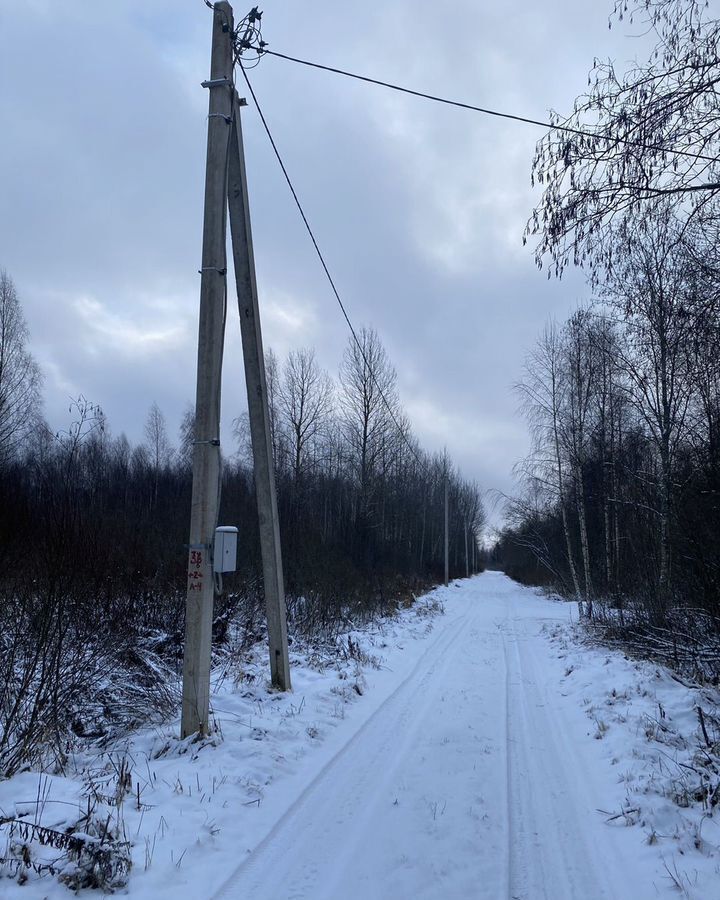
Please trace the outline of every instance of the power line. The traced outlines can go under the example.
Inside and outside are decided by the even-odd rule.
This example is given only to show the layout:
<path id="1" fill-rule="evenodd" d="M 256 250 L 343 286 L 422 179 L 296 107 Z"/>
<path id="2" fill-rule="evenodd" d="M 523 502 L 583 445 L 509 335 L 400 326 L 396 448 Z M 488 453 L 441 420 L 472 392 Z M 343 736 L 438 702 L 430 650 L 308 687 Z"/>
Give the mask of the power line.
<path id="1" fill-rule="evenodd" d="M 470 104 L 419 91 L 392 83 L 329 66 L 290 56 L 264 47 L 259 52 L 264 55 L 269 55 L 302 65 L 341 75 L 345 77 L 380 86 L 399 92 L 446 105 L 480 113 L 486 115 L 564 132 L 591 139 L 618 143 L 641 149 L 671 154 L 713 163 L 717 162 L 715 157 L 679 149 L 650 145 L 620 137 L 608 137 L 578 128 L 530 118 Z"/>
<path id="2" fill-rule="evenodd" d="M 254 33 L 250 36 L 257 38 L 254 43 L 247 38 L 238 46 L 237 62 L 242 65 L 239 54 L 244 50 L 253 50 L 258 54 L 254 61 L 255 66 L 263 55 L 270 55 L 308 67 L 315 68 L 431 101 L 499 118 L 572 134 L 594 140 L 601 140 L 660 153 L 666 153 L 704 162 L 717 163 L 717 158 L 708 155 L 680 149 L 647 144 L 627 138 L 606 136 L 570 126 L 508 113 L 431 94 L 345 70 L 295 57 L 269 49 L 260 32 L 251 28 Z M 250 14 L 251 25 L 262 18 L 262 13 L 258 14 L 256 6 Z M 214 9 L 214 4 L 207 0 L 202 0 L 210 9 Z M 248 17 L 240 23 L 245 24 Z M 239 35 L 239 27 L 235 33 Z"/>
<path id="3" fill-rule="evenodd" d="M 393 410 L 378 381 L 373 368 L 370 364 L 343 302 L 293 184 L 282 158 L 244 67 L 240 61 L 240 68 L 268 138 L 285 179 L 331 288 L 356 345 L 388 412 L 402 439 L 421 468 L 426 468 L 397 419 Z"/>

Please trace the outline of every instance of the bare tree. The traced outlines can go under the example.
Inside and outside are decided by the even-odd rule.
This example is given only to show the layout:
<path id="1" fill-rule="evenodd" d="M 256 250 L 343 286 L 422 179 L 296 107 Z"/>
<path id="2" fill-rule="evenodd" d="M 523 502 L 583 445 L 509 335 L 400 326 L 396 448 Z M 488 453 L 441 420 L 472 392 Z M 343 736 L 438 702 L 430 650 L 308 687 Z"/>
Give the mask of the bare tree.
<path id="1" fill-rule="evenodd" d="M 606 590 L 611 592 L 615 588 L 619 567 L 619 548 L 620 544 L 618 464 L 626 415 L 627 396 L 622 374 L 620 344 L 615 324 L 607 317 L 599 315 L 594 318 L 592 339 L 598 363 L 597 384 L 593 397 L 596 441 L 601 460 L 601 484 L 604 551 L 604 573 Z"/>
<path id="2" fill-rule="evenodd" d="M 704 310 L 702 315 L 694 317 L 691 355 L 692 379 L 696 389 L 693 429 L 695 441 L 698 452 L 706 457 L 707 464 L 716 471 L 720 471 L 720 304 L 716 303 Z"/>
<path id="3" fill-rule="evenodd" d="M 630 399 L 646 426 L 659 460 L 659 553 L 658 576 L 661 597 L 666 595 L 671 570 L 671 522 L 677 452 L 686 435 L 687 419 L 695 388 L 692 375 L 694 364 L 690 354 L 697 318 L 708 302 L 708 298 L 698 281 L 698 272 L 691 264 L 683 238 L 683 229 L 674 219 L 673 210 L 665 208 L 642 234 L 625 243 L 626 251 L 612 278 L 607 280 L 602 296 L 622 314 L 627 338 L 621 364 L 630 386 Z"/>
<path id="4" fill-rule="evenodd" d="M 529 354 L 525 367 L 525 378 L 515 386 L 521 400 L 521 408 L 528 421 L 533 439 L 533 451 L 522 470 L 527 479 L 540 485 L 553 499 L 560 511 L 565 542 L 566 557 L 574 594 L 577 599 L 581 616 L 584 612 L 580 584 L 575 563 L 568 512 L 568 484 L 570 480 L 565 416 L 568 386 L 564 368 L 562 336 L 555 324 L 549 324 L 535 347 Z"/>
<path id="5" fill-rule="evenodd" d="M 276 476 L 285 469 L 286 459 L 286 442 L 282 431 L 279 408 L 279 395 L 280 379 L 278 358 L 272 348 L 268 348 L 265 352 L 265 365 L 271 438 Z M 248 434 L 249 432 L 249 419 L 248 421 Z"/>
<path id="6" fill-rule="evenodd" d="M 475 568 L 474 562 L 476 550 L 480 540 L 485 523 L 485 517 L 481 499 L 481 492 L 476 482 L 460 482 L 458 493 L 458 519 L 462 525 L 465 563 L 465 574 L 468 578 Z"/>
<path id="7" fill-rule="evenodd" d="M 158 485 L 161 471 L 170 465 L 172 450 L 168 437 L 165 418 L 156 402 L 153 402 L 148 412 L 144 429 L 148 457 L 153 475 L 153 507 L 157 504 Z"/>
<path id="8" fill-rule="evenodd" d="M 194 445 L 195 437 L 195 413 L 193 405 L 188 403 L 182 418 L 179 430 L 179 445 L 177 453 L 177 461 L 181 468 L 189 472 L 192 471 Z"/>
<path id="9" fill-rule="evenodd" d="M 572 469 L 584 578 L 587 616 L 591 616 L 593 591 L 586 508 L 585 469 L 590 453 L 590 443 L 592 423 L 593 399 L 597 387 L 598 355 L 597 348 L 592 338 L 594 327 L 593 317 L 588 310 L 580 309 L 571 317 L 564 328 L 562 338 L 563 366 L 566 385 L 565 440 Z"/>
<path id="10" fill-rule="evenodd" d="M 40 393 L 41 377 L 38 366 L 26 348 L 28 331 L 13 281 L 5 271 L 0 271 L 0 465 L 4 465 L 14 457 L 39 420 Z"/>
<path id="11" fill-rule="evenodd" d="M 377 334 L 373 329 L 363 328 L 358 333 L 358 344 L 352 338 L 348 341 L 340 371 L 340 401 L 346 438 L 356 461 L 358 479 L 362 492 L 367 489 L 372 478 L 377 474 L 381 460 L 390 446 L 396 447 L 399 437 L 393 417 L 399 416 L 399 403 L 397 391 L 397 375 Z"/>
<path id="12" fill-rule="evenodd" d="M 296 485 L 310 464 L 310 452 L 327 426 L 333 403 L 333 387 L 329 376 L 321 370 L 311 349 L 301 349 L 296 351 L 291 351 L 285 363 L 277 392 L 279 409 L 288 435 L 290 463 Z"/>
<path id="13" fill-rule="evenodd" d="M 569 118 L 552 115 L 556 128 L 539 142 L 533 166 L 533 179 L 544 187 L 543 196 L 529 223 L 526 235 L 538 236 L 537 259 L 549 256 L 556 274 L 560 275 L 568 263 L 589 267 L 596 277 L 613 268 L 618 248 L 610 229 L 629 236 L 656 205 L 672 197 L 684 222 L 702 222 L 716 218 L 720 184 L 720 74 L 720 22 L 712 18 L 705 0 L 616 0 L 611 22 L 628 21 L 655 35 L 656 44 L 647 61 L 633 65 L 622 75 L 611 62 L 596 61 L 588 77 L 589 91 L 579 97 Z"/>

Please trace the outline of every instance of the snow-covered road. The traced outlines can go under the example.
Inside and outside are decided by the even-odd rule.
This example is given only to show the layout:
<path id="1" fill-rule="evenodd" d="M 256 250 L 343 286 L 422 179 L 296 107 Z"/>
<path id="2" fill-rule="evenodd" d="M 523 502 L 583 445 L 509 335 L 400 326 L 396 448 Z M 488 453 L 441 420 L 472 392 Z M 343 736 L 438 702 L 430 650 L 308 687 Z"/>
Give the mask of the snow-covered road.
<path id="1" fill-rule="evenodd" d="M 75 863 L 49 843 L 28 836 L 34 823 L 61 835 L 85 822 L 90 802 L 100 822 L 116 819 L 132 856 L 132 872 L 121 892 L 132 900 L 535 900 L 720 900 L 720 808 L 715 801 L 718 775 L 716 747 L 698 727 L 698 708 L 706 708 L 707 726 L 720 748 L 720 696 L 714 687 L 685 685 L 659 666 L 589 642 L 585 633 L 569 627 L 574 605 L 550 599 L 490 571 L 434 590 L 397 614 L 314 645 L 296 638 L 291 648 L 294 692 L 281 694 L 268 688 L 265 646 L 260 642 L 215 668 L 212 701 L 217 729 L 207 741 L 177 740 L 178 720 L 126 736 L 113 747 L 91 745 L 75 756 L 65 773 L 22 772 L 0 784 L 0 823 L 16 823 L 0 834 L 19 865 L 0 867 L 0 898 L 61 900 L 69 895 L 56 876 Z M 132 772 L 132 792 L 118 789 L 117 772 Z"/>
<path id="2" fill-rule="evenodd" d="M 642 835 L 636 830 L 609 827 L 598 812 L 616 791 L 617 778 L 599 752 L 587 716 L 558 690 L 564 667 L 542 629 L 549 622 L 568 622 L 569 606 L 538 597 L 498 573 L 489 573 L 458 584 L 412 670 L 335 753 L 215 895 L 218 900 L 226 898 L 334 900 L 338 898 L 522 898 L 526 900 L 591 900 L 656 897 L 663 894 L 653 859 L 643 852 Z"/>

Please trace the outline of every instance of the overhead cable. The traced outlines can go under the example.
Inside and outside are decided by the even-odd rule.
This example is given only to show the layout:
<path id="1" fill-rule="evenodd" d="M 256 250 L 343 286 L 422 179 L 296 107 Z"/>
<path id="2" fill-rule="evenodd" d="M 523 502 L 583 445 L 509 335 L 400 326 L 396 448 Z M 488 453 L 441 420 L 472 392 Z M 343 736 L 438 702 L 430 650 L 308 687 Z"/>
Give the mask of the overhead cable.
<path id="1" fill-rule="evenodd" d="M 606 136 L 570 126 L 521 116 L 446 98 L 412 89 L 389 82 L 326 65 L 305 60 L 285 54 L 263 47 L 260 51 L 262 55 L 270 55 L 305 66 L 318 69 L 431 101 L 495 117 L 568 133 L 594 140 L 606 141 L 611 144 L 616 143 L 651 151 L 670 154 L 713 163 L 717 162 L 716 157 L 680 149 L 644 144 L 629 138 Z"/>

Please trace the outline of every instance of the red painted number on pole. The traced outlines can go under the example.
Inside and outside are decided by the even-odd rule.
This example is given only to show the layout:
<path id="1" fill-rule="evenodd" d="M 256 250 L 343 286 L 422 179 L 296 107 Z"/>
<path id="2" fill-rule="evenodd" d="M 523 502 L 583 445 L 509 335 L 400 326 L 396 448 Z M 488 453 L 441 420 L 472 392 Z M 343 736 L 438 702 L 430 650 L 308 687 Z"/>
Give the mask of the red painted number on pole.
<path id="1" fill-rule="evenodd" d="M 201 551 L 197 550 L 190 550 L 188 576 L 188 590 L 202 592 L 203 586 L 203 572 L 202 568 L 203 564 L 203 555 Z"/>

